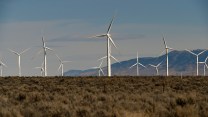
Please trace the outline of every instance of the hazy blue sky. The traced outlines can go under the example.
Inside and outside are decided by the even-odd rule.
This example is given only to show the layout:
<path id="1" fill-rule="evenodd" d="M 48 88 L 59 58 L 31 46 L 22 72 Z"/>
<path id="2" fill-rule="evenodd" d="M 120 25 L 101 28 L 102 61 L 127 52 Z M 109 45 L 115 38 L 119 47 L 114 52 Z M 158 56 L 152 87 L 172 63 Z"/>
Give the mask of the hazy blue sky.
<path id="1" fill-rule="evenodd" d="M 181 50 L 188 48 L 189 49 L 208 48 L 208 0 L 0 0 L 0 55 L 3 60 L 8 66 L 4 71 L 5 75 L 17 75 L 17 63 L 16 56 L 9 52 L 8 48 L 20 51 L 29 47 L 32 48 L 26 53 L 22 55 L 22 69 L 23 75 L 38 75 L 39 71 L 33 68 L 41 65 L 42 61 L 42 54 L 34 59 L 31 59 L 39 50 L 42 44 L 41 39 L 42 34 L 40 30 L 44 30 L 44 34 L 47 41 L 47 46 L 53 48 L 62 59 L 74 61 L 73 62 L 65 65 L 65 70 L 72 69 L 87 69 L 95 66 L 99 64 L 96 60 L 106 54 L 106 39 L 92 39 L 86 38 L 92 35 L 105 33 L 112 17 L 116 10 L 116 17 L 111 31 L 113 39 L 118 46 L 121 53 L 119 55 L 117 50 L 113 50 L 113 55 L 121 61 L 130 59 L 136 57 L 136 51 L 139 51 L 140 56 L 156 56 L 164 49 L 161 35 L 163 32 L 170 47 Z M 48 59 L 49 75 L 54 75 L 58 74 L 57 69 L 59 64 L 53 53 L 49 53 Z"/>

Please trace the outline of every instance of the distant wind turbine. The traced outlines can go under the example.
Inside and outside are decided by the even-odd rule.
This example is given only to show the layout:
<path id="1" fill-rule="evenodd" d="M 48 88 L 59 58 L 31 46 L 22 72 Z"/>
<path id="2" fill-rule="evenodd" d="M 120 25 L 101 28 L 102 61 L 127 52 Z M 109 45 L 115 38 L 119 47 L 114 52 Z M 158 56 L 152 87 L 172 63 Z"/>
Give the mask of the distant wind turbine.
<path id="1" fill-rule="evenodd" d="M 0 59 L 0 70 L 1 74 L 0 74 L 2 78 L 3 74 L 3 67 L 7 67 L 6 64 L 4 64 Z"/>
<path id="2" fill-rule="evenodd" d="M 109 77 L 111 76 L 111 62 L 110 57 L 111 59 L 110 52 L 110 41 L 112 43 L 115 48 L 117 48 L 117 47 L 114 42 L 112 38 L 111 37 L 110 31 L 112 26 L 112 24 L 114 20 L 115 16 L 114 15 L 111 21 L 106 34 L 97 35 L 90 38 L 97 37 L 106 37 L 107 39 L 107 68 L 108 68 L 107 72 Z"/>
<path id="3" fill-rule="evenodd" d="M 100 69 L 98 71 L 98 75 L 101 76 L 101 71 L 104 77 L 104 73 L 101 67 L 102 67 L 102 64 L 104 59 L 101 59 L 101 62 L 99 66 L 97 67 L 93 67 L 93 69 Z"/>
<path id="4" fill-rule="evenodd" d="M 61 76 L 65 75 L 64 74 L 64 63 L 72 62 L 70 61 L 63 61 L 56 53 L 56 56 L 58 59 L 60 63 L 60 65 L 58 69 L 59 71 L 61 68 Z"/>
<path id="5" fill-rule="evenodd" d="M 205 50 L 201 52 L 198 54 L 196 54 L 191 51 L 187 49 L 185 50 L 187 51 L 193 55 L 195 55 L 197 59 L 196 62 L 197 66 L 196 67 L 197 77 L 199 72 L 198 70 L 199 66 L 198 68 L 199 62 L 199 55 L 203 54 L 205 51 L 208 51 L 206 50 Z"/>
<path id="6" fill-rule="evenodd" d="M 29 47 L 28 49 L 26 49 L 23 51 L 19 53 L 14 51 L 14 50 L 9 49 L 11 52 L 18 56 L 18 63 L 19 75 L 21 78 L 21 55 L 30 49 Z"/>
<path id="7" fill-rule="evenodd" d="M 168 56 L 169 50 L 173 50 L 173 48 L 168 47 L 165 40 L 164 35 L 163 37 L 163 41 L 165 46 L 165 50 L 163 51 L 166 51 L 166 66 L 167 64 L 166 69 L 166 76 L 169 76 L 169 60 Z"/>
<path id="8" fill-rule="evenodd" d="M 44 71 L 44 76 L 47 76 L 47 50 L 53 51 L 54 50 L 46 46 L 45 40 L 43 35 L 42 37 L 42 39 L 43 47 L 42 45 L 43 50 L 40 50 L 37 54 L 37 55 L 43 52 L 44 56 L 44 61 L 43 65 Z M 33 58 L 34 58 L 34 57 L 33 56 Z"/>
<path id="9" fill-rule="evenodd" d="M 204 76 L 206 76 L 206 67 L 208 70 L 208 66 L 207 63 L 208 57 L 207 57 L 204 62 L 200 62 L 198 63 L 204 64 Z"/>
<path id="10" fill-rule="evenodd" d="M 35 67 L 35 69 L 40 69 L 41 73 L 41 76 L 44 76 L 43 72 L 44 74 L 44 68 L 43 67 L 44 61 L 40 67 Z"/>
<path id="11" fill-rule="evenodd" d="M 160 62 L 160 63 L 156 65 L 148 64 L 151 66 L 155 68 L 156 70 L 157 75 L 159 75 L 159 71 L 158 68 L 162 63 L 164 61 Z"/>
<path id="12" fill-rule="evenodd" d="M 137 77 L 139 74 L 139 67 L 138 69 L 139 65 L 145 68 L 146 68 L 144 65 L 139 62 L 138 53 L 137 51 L 137 62 L 130 67 L 130 69 L 135 66 L 137 66 Z"/>

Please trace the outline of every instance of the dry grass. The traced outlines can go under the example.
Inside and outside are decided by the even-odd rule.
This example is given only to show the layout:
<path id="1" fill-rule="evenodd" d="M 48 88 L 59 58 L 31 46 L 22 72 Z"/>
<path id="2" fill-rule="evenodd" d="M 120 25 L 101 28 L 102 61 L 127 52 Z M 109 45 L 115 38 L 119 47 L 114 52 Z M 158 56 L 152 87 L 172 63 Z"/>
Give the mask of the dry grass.
<path id="1" fill-rule="evenodd" d="M 61 117 L 65 116 L 70 117 L 208 117 L 208 78 L 200 77 L 191 78 L 187 77 L 182 79 L 178 77 L 118 77 L 108 78 L 104 77 L 100 78 L 93 77 L 83 78 L 85 77 L 75 78 L 68 77 L 40 78 L 28 77 L 20 78 L 7 77 L 5 78 L 0 78 L 0 117 L 8 117 L 12 116 L 17 117 L 38 117 L 45 116 Z"/>

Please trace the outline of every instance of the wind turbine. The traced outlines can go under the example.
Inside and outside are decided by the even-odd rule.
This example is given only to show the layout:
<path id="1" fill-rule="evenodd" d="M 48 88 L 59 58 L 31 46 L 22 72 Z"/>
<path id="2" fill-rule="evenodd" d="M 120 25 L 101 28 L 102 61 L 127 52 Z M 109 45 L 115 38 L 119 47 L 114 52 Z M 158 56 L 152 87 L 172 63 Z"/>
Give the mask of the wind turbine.
<path id="1" fill-rule="evenodd" d="M 139 65 L 145 68 L 146 68 L 143 64 L 139 63 L 138 52 L 137 53 L 137 62 L 130 67 L 129 69 L 133 68 L 131 67 L 137 66 L 137 77 L 139 74 L 139 68 L 138 67 Z"/>
<path id="2" fill-rule="evenodd" d="M 158 68 L 162 63 L 164 61 L 160 62 L 160 63 L 156 65 L 148 64 L 151 66 L 155 68 L 157 73 L 157 75 L 159 75 L 159 71 Z"/>
<path id="3" fill-rule="evenodd" d="M 28 49 L 26 49 L 23 51 L 19 53 L 14 51 L 14 50 L 9 49 L 11 52 L 18 56 L 18 65 L 19 73 L 19 77 L 21 77 L 21 55 L 30 49 L 29 47 Z"/>
<path id="4" fill-rule="evenodd" d="M 72 62 L 70 61 L 63 61 L 56 53 L 56 56 L 58 59 L 60 63 L 60 65 L 58 69 L 59 71 L 61 68 L 61 76 L 65 75 L 64 74 L 64 63 Z"/>
<path id="5" fill-rule="evenodd" d="M 204 64 L 204 76 L 206 76 L 206 67 L 208 70 L 208 66 L 207 63 L 208 57 L 207 57 L 204 62 L 200 62 L 198 63 Z"/>
<path id="6" fill-rule="evenodd" d="M 43 50 L 41 50 L 35 55 L 41 54 L 39 53 L 43 52 L 44 56 L 43 69 L 44 67 L 44 76 L 47 76 L 47 50 L 53 51 L 51 48 L 47 47 L 45 41 L 44 36 L 42 36 L 42 40 L 43 46 L 42 45 Z M 33 56 L 33 58 L 34 58 L 34 57 Z"/>
<path id="7" fill-rule="evenodd" d="M 43 65 L 44 61 L 40 67 L 35 67 L 35 69 L 40 69 L 41 73 L 41 76 L 44 76 L 43 72 L 44 74 L 44 70 Z"/>
<path id="8" fill-rule="evenodd" d="M 110 41 L 112 43 L 115 48 L 117 48 L 117 47 L 114 42 L 112 38 L 111 37 L 110 31 L 112 26 L 112 24 L 114 20 L 115 16 L 114 15 L 111 21 L 106 34 L 104 34 L 93 36 L 94 37 L 106 37 L 107 39 L 107 65 L 108 71 L 107 71 L 109 78 L 111 75 L 111 62 L 110 57 L 111 59 L 110 52 Z"/>
<path id="9" fill-rule="evenodd" d="M 169 50 L 173 50 L 173 48 L 168 47 L 165 40 L 164 35 L 163 37 L 163 41 L 165 46 L 165 50 L 163 51 L 166 51 L 166 66 L 167 64 L 166 69 L 166 76 L 169 76 L 169 61 L 168 54 Z"/>
<path id="10" fill-rule="evenodd" d="M 199 59 L 199 55 L 203 54 L 205 51 L 208 51 L 206 50 L 205 50 L 201 52 L 198 54 L 196 54 L 191 51 L 187 49 L 185 50 L 187 51 L 193 55 L 195 55 L 197 59 L 196 61 L 197 67 L 196 65 L 197 69 L 196 67 L 197 77 L 198 75 L 198 71 Z"/>
<path id="11" fill-rule="evenodd" d="M 101 62 L 99 66 L 97 67 L 93 67 L 93 69 L 100 69 L 98 71 L 98 75 L 101 76 L 101 71 L 104 77 L 104 73 L 101 67 L 102 67 L 102 64 L 104 59 L 101 59 Z"/>
<path id="12" fill-rule="evenodd" d="M 0 70 L 1 74 L 0 74 L 2 78 L 3 74 L 3 67 L 7 67 L 6 64 L 4 64 L 0 59 Z"/>

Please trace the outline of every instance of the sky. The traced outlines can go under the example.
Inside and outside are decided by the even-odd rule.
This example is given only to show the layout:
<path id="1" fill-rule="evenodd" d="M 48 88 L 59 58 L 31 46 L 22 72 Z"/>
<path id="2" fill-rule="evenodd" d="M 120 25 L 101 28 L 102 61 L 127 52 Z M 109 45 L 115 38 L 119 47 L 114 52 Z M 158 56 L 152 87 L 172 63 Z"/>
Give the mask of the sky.
<path id="1" fill-rule="evenodd" d="M 165 37 L 168 45 L 169 46 L 177 50 L 192 49 L 203 49 L 208 48 L 208 0 L 123 0 L 0 0 L 0 57 L 7 66 L 3 72 L 4 76 L 12 76 L 18 74 L 17 63 L 17 56 L 10 52 L 8 49 L 12 49 L 18 52 L 22 51 L 25 49 L 30 48 L 30 50 L 21 55 L 22 75 L 27 76 L 40 75 L 40 70 L 34 68 L 42 65 L 43 59 L 43 53 L 36 55 L 36 54 L 41 48 L 42 44 L 41 37 L 44 36 L 46 40 L 46 45 L 51 48 L 64 60 L 73 61 L 64 65 L 65 71 L 74 69 L 85 70 L 99 65 L 98 59 L 106 55 L 106 38 L 87 38 L 94 35 L 106 33 L 108 26 L 113 15 L 115 15 L 115 19 L 111 31 L 112 37 L 119 49 L 117 50 L 113 48 L 112 53 L 119 61 L 123 61 L 135 58 L 138 50 L 140 57 L 153 57 L 157 56 L 163 51 L 164 47 L 162 40 L 162 33 Z M 58 75 L 59 62 L 53 52 L 47 52 L 48 66 L 48 75 Z"/>

